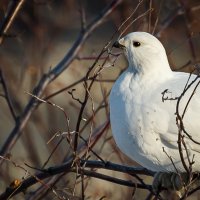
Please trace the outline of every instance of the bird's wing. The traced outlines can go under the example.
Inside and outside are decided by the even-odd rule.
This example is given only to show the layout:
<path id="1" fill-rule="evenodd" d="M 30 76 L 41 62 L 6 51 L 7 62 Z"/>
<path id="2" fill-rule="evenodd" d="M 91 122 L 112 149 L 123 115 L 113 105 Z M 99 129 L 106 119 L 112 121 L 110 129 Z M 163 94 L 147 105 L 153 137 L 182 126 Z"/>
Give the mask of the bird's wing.
<path id="1" fill-rule="evenodd" d="M 180 96 L 184 90 L 184 89 L 188 81 L 188 85 L 194 81 L 197 75 L 192 75 L 189 80 L 189 74 L 185 73 L 178 73 L 174 72 L 174 77 L 168 82 L 160 86 L 159 90 L 165 92 L 165 93 L 162 97 L 166 98 L 163 103 L 159 98 L 154 97 L 156 105 L 162 111 L 160 116 L 160 120 L 157 120 L 155 127 L 155 131 L 159 134 L 161 141 L 162 139 L 163 144 L 170 148 L 178 148 L 177 142 L 178 140 L 178 127 L 176 123 L 176 118 L 177 100 L 172 100 Z M 183 124 L 185 129 L 189 135 L 185 135 L 185 141 L 190 147 L 193 151 L 200 153 L 200 145 L 192 141 L 189 137 L 191 137 L 195 141 L 200 143 L 200 85 L 198 88 L 198 83 L 200 79 L 197 79 L 190 87 L 184 95 L 181 100 L 178 110 L 181 117 L 186 109 L 183 119 Z M 162 116 L 167 117 L 166 121 L 162 120 Z M 196 85 L 197 87 L 195 91 Z"/>

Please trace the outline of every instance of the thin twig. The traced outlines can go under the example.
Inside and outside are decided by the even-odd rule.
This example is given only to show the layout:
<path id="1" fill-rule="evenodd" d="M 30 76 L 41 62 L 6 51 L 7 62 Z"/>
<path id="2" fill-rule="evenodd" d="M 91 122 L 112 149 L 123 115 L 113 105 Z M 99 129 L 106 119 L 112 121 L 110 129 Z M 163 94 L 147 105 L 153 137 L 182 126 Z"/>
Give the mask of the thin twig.
<path id="1" fill-rule="evenodd" d="M 152 33 L 154 36 L 155 32 L 155 31 L 157 27 L 160 17 L 160 15 L 163 3 L 163 0 L 161 0 L 159 7 L 158 13 L 153 27 Z"/>
<path id="2" fill-rule="evenodd" d="M 5 192 L 0 195 L 0 200 L 6 200 L 12 193 L 12 197 L 13 196 L 23 191 L 31 186 L 35 184 L 40 180 L 40 182 L 45 179 L 52 176 L 65 172 L 74 172 L 74 170 L 72 167 L 73 160 L 58 166 L 47 168 L 49 169 L 42 170 L 42 172 L 36 173 L 33 177 L 33 175 L 22 182 L 20 187 L 16 192 L 15 190 L 11 188 L 6 190 Z M 105 169 L 110 170 L 127 173 L 130 174 L 141 174 L 151 176 L 153 176 L 155 173 L 151 171 L 141 167 L 142 168 L 136 167 L 130 167 L 122 165 L 116 164 L 110 162 L 104 163 L 100 161 L 86 161 L 82 160 L 84 161 L 80 161 L 80 166 L 85 165 L 85 167 L 90 168 L 101 168 Z M 141 184 L 133 183 L 129 184 L 131 183 L 128 181 L 122 181 L 115 179 L 117 178 L 110 177 L 108 181 L 115 182 L 115 183 L 124 185 L 126 183 L 127 186 L 137 186 L 137 188 L 148 189 L 152 190 L 151 189 L 151 187 L 147 185 L 145 186 Z M 86 173 L 85 175 L 90 175 Z M 92 174 L 92 172 L 89 173 Z"/>
<path id="3" fill-rule="evenodd" d="M 151 33 L 151 26 L 152 16 L 152 12 L 149 12 L 148 25 L 148 32 Z M 149 0 L 149 8 L 151 11 L 152 7 L 152 0 Z"/>
<path id="4" fill-rule="evenodd" d="M 130 19 L 131 19 L 138 9 L 143 2 L 145 0 L 140 0 L 137 5 L 131 13 L 130 16 L 125 19 L 118 28 L 117 31 L 117 32 L 121 30 L 122 29 L 125 24 L 126 26 L 126 22 L 127 24 Z M 124 31 L 118 36 L 121 37 L 123 35 Z"/>
<path id="5" fill-rule="evenodd" d="M 142 14 L 137 17 L 128 24 L 125 28 L 121 34 L 121 35 L 127 30 L 129 30 L 127 29 L 131 27 L 130 26 L 134 23 L 148 14 L 148 13 L 153 11 L 153 9 L 150 9 L 146 11 Z"/>
<path id="6" fill-rule="evenodd" d="M 6 100 L 12 116 L 15 121 L 16 123 L 17 121 L 17 117 L 14 110 L 14 106 L 13 105 L 9 94 L 8 89 L 3 73 L 1 69 L 0 70 L 0 81 L 2 85 L 4 92 L 4 96 Z"/>
<path id="7" fill-rule="evenodd" d="M 123 0 L 113 0 L 92 22 L 88 25 L 87 26 L 85 31 L 80 33 L 77 39 L 74 43 L 69 51 L 59 63 L 47 74 L 43 75 L 38 84 L 35 88 L 33 92 L 34 95 L 40 98 L 43 95 L 44 91 L 49 84 L 50 83 L 54 80 L 65 70 L 70 66 L 71 62 L 75 59 L 81 48 L 87 39 L 91 34 L 105 19 L 121 2 Z M 10 151 L 20 136 L 30 117 L 39 104 L 39 101 L 33 97 L 32 97 L 26 106 L 23 113 L 21 115 L 19 121 L 11 132 L 6 140 L 3 144 L 0 150 L 0 155 L 4 156 L 8 152 Z M 4 162 L 0 159 L 0 163 Z"/>
<path id="8" fill-rule="evenodd" d="M 0 44 L 2 44 L 4 38 L 7 34 L 8 29 L 9 29 L 20 10 L 22 6 L 25 1 L 26 0 L 11 0 L 8 5 L 8 7 L 3 19 L 0 25 Z"/>
<path id="9" fill-rule="evenodd" d="M 83 1 L 81 0 L 77 1 L 79 2 L 80 9 L 80 13 L 81 27 L 81 31 L 84 32 L 86 28 L 86 18 L 85 11 L 83 5 Z"/>

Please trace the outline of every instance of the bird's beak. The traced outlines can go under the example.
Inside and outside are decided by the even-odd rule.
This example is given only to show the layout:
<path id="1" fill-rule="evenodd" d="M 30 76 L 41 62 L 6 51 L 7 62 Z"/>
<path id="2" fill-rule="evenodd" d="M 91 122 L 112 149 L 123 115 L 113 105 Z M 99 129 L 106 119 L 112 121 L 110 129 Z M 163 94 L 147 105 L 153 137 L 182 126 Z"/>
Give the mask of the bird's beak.
<path id="1" fill-rule="evenodd" d="M 114 41 L 113 47 L 118 48 L 124 49 L 126 47 L 124 45 L 119 42 L 121 41 L 116 41 L 115 43 Z"/>

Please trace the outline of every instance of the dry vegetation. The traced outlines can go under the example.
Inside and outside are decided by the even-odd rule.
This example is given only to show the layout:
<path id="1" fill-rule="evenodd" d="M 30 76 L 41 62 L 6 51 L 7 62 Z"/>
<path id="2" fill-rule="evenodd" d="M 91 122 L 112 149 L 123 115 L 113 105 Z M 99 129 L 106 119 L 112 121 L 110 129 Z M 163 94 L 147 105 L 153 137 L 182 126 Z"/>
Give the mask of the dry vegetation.
<path id="1" fill-rule="evenodd" d="M 112 44 L 119 36 L 132 31 L 142 30 L 154 33 L 164 44 L 167 50 L 173 70 L 193 71 L 194 65 L 200 61 L 200 39 L 199 35 L 200 27 L 200 0 L 168 0 L 145 0 L 141 1 L 123 0 L 101 0 L 97 1 L 87 0 L 63 0 L 59 1 L 51 0 L 0 0 L 0 7 L 0 93 L 0 125 L 1 129 L 0 140 L 0 199 L 24 199 L 28 200 L 51 199 L 116 199 L 161 199 L 160 195 L 155 197 L 151 188 L 153 172 L 144 169 L 123 155 L 116 147 L 111 134 L 109 123 L 109 92 L 114 81 L 127 65 L 120 53 L 112 49 Z M 188 193 L 188 199 L 198 199 L 197 195 L 198 191 Z"/>

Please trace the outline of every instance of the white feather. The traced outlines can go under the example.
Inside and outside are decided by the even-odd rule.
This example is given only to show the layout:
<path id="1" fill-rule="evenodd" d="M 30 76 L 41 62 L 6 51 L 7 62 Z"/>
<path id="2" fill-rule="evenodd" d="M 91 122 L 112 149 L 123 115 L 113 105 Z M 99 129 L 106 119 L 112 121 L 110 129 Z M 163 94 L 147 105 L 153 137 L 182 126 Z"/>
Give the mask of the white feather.
<path id="1" fill-rule="evenodd" d="M 176 107 L 177 101 L 173 100 L 169 100 L 162 102 L 162 92 L 168 89 L 171 93 L 167 94 L 169 98 L 179 96 L 183 91 L 189 77 L 189 73 L 173 72 L 170 68 L 164 47 L 159 40 L 150 34 L 143 32 L 135 32 L 130 34 L 119 40 L 119 43 L 125 47 L 125 54 L 129 63 L 127 70 L 119 77 L 113 86 L 110 96 L 110 111 L 111 125 L 114 138 L 119 148 L 128 156 L 146 168 L 155 171 L 176 171 L 171 161 L 168 156 L 172 158 L 174 164 L 179 171 L 185 171 L 180 159 L 180 155 L 177 142 L 178 140 L 178 128 L 176 124 Z M 200 91 L 198 88 L 188 107 L 187 111 L 183 120 L 185 128 L 195 141 L 200 142 Z M 196 144 L 186 137 L 185 140 L 191 160 L 194 154 L 194 160 L 193 171 L 200 171 L 200 146 Z M 179 110 L 181 114 L 195 86 L 193 85 L 183 97 Z M 140 42 L 140 47 L 134 47 L 133 42 L 135 41 Z M 196 75 L 191 75 L 190 82 L 196 78 Z M 184 149 L 185 162 L 188 164 L 188 160 Z"/>

